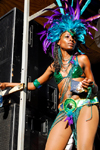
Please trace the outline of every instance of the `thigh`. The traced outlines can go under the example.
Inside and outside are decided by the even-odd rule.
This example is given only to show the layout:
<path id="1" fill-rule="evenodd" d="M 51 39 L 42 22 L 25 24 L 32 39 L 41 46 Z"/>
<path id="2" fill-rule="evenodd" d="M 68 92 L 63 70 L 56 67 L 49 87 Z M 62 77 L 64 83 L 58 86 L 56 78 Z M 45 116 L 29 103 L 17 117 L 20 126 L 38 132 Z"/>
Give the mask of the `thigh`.
<path id="1" fill-rule="evenodd" d="M 77 122 L 77 144 L 78 150 L 92 150 L 95 136 L 98 126 L 99 120 L 99 114 L 98 109 L 96 105 L 93 105 L 92 108 L 92 118 L 89 120 L 88 120 L 91 116 L 91 105 L 90 107 L 86 106 L 83 107 L 80 112 Z"/>
<path id="2" fill-rule="evenodd" d="M 45 150 L 64 150 L 65 147 L 69 139 L 72 132 L 71 129 L 70 125 L 69 127 L 67 120 L 65 123 L 64 119 L 65 120 L 64 118 L 63 120 L 59 122 L 54 126 L 50 132 L 49 137 L 48 137 Z"/>

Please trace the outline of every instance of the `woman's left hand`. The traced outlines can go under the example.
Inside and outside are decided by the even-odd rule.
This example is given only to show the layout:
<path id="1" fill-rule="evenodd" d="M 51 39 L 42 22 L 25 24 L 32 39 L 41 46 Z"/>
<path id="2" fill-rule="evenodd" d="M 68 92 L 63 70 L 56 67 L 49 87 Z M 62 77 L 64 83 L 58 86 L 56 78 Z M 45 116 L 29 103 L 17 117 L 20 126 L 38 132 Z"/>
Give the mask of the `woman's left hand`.
<path id="1" fill-rule="evenodd" d="M 83 84 L 81 86 L 86 89 L 89 87 L 93 86 L 94 84 L 94 83 L 91 79 L 85 78 L 81 83 Z"/>

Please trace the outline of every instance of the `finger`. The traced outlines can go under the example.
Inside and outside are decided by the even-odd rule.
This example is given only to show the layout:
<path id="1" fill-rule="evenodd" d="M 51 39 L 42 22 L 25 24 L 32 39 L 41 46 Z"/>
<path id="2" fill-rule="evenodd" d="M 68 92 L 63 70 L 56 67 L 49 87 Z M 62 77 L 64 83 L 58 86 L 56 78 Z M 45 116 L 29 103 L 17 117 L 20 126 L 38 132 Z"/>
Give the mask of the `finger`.
<path id="1" fill-rule="evenodd" d="M 89 84 L 89 82 L 83 81 L 82 84 L 90 85 Z"/>
<path id="2" fill-rule="evenodd" d="M 90 85 L 88 86 L 92 86 L 93 84 L 93 80 L 89 79 L 85 82 L 88 84 Z"/>
<path id="3" fill-rule="evenodd" d="M 82 87 L 84 88 L 88 88 L 89 84 L 88 82 L 82 82 Z"/>
<path id="4" fill-rule="evenodd" d="M 85 83 L 85 82 L 89 84 L 93 83 L 94 82 L 90 79 L 86 78 L 81 82 Z"/>

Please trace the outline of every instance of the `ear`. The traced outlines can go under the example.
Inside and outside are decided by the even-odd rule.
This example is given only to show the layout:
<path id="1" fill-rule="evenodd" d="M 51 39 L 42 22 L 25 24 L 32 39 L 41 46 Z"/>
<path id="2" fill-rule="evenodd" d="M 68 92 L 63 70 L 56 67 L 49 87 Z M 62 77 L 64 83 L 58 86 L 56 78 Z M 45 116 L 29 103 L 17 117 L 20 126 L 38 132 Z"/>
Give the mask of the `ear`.
<path id="1" fill-rule="evenodd" d="M 57 45 L 61 46 L 60 45 L 60 39 L 57 43 Z"/>

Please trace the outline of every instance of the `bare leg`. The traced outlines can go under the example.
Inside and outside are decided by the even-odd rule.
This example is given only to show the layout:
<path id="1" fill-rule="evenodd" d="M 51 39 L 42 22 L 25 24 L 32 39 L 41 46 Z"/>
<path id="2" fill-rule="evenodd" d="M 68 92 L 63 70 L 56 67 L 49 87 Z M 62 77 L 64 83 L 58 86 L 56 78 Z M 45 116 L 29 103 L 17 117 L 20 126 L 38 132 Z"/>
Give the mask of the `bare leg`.
<path id="1" fill-rule="evenodd" d="M 91 107 L 85 106 L 81 109 L 80 114 L 78 118 L 77 125 L 77 150 L 93 150 L 93 148 L 94 140 L 98 125 L 99 121 L 99 114 L 98 109 L 96 105 L 93 105 L 92 108 L 92 119 L 87 121 L 86 120 L 90 118 L 91 114 Z"/>
<path id="2" fill-rule="evenodd" d="M 64 150 L 65 147 L 70 137 L 72 130 L 71 132 L 71 127 L 66 125 L 68 125 L 68 124 L 67 120 L 65 123 L 64 120 L 66 119 L 63 119 L 63 120 L 57 123 L 52 129 L 50 133 L 47 141 L 45 150 Z"/>

